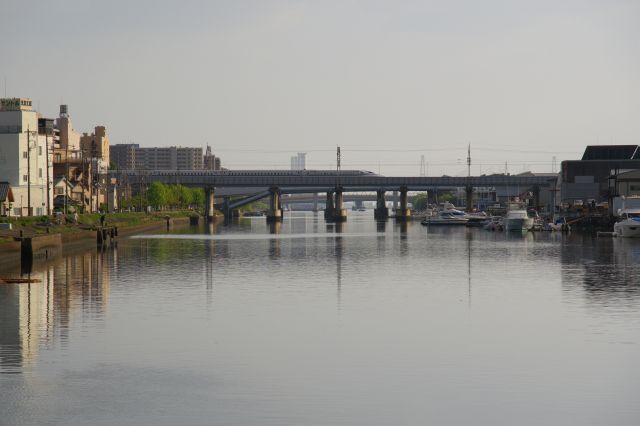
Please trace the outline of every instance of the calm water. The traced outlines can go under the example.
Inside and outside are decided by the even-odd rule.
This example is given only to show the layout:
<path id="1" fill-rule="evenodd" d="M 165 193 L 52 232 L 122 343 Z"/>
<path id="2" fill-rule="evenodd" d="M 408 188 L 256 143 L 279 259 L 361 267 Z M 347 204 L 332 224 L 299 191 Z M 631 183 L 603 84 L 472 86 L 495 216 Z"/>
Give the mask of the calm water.
<path id="1" fill-rule="evenodd" d="M 244 219 L 237 225 L 177 230 L 168 235 L 148 235 L 120 240 L 117 249 L 69 256 L 33 274 L 42 283 L 0 286 L 0 425 L 176 425 L 242 424 L 273 425 L 400 424 L 473 425 L 639 425 L 640 416 L 640 241 L 594 239 L 588 236 L 545 234 L 514 236 L 471 229 L 426 229 L 418 223 L 377 225 L 368 213 L 352 214 L 343 226 L 329 225 L 311 214 L 296 216 L 275 227 L 267 225 L 262 218 Z"/>

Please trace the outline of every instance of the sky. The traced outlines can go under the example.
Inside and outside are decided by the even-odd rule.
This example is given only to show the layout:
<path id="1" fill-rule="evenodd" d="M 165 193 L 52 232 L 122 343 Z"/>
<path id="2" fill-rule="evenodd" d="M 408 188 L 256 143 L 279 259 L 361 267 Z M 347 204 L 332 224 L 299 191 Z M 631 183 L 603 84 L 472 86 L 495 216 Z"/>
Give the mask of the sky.
<path id="1" fill-rule="evenodd" d="M 291 155 L 307 151 L 307 168 L 335 169 L 337 145 L 341 147 L 342 169 L 364 169 L 388 175 L 419 176 L 424 155 L 427 175 L 466 175 L 467 146 L 471 146 L 472 174 L 536 172 L 549 172 L 564 159 L 579 159 L 586 144 L 640 144 L 640 1 L 474 1 L 285 0 L 171 1 L 3 0 L 0 6 L 0 75 L 3 95 L 31 98 L 45 116 L 56 117 L 59 103 L 67 104 L 76 130 L 84 132 L 105 124 L 112 144 L 133 142 L 145 146 L 211 146 L 228 169 L 289 168 Z"/>

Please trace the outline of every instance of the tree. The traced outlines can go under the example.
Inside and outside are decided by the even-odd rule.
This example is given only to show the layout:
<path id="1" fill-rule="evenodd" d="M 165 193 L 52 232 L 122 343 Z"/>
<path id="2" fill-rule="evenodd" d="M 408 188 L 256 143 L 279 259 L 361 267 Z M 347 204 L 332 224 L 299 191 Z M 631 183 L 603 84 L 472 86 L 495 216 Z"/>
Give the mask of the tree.
<path id="1" fill-rule="evenodd" d="M 418 193 L 413 197 L 412 204 L 414 209 L 417 210 L 424 210 L 427 208 L 428 204 L 428 194 L 426 193 Z"/>
<path id="2" fill-rule="evenodd" d="M 159 209 L 168 204 L 168 193 L 167 186 L 160 182 L 156 181 L 149 186 L 147 193 L 147 198 L 150 205 L 157 209 Z"/>
<path id="3" fill-rule="evenodd" d="M 182 185 L 176 185 L 176 190 L 178 197 L 180 207 L 185 208 L 192 204 L 193 198 L 192 191 L 188 188 Z"/>
<path id="4" fill-rule="evenodd" d="M 194 204 L 196 208 L 200 208 L 204 206 L 205 202 L 205 193 L 203 188 L 194 188 L 190 191 L 192 191 L 192 204 Z"/>

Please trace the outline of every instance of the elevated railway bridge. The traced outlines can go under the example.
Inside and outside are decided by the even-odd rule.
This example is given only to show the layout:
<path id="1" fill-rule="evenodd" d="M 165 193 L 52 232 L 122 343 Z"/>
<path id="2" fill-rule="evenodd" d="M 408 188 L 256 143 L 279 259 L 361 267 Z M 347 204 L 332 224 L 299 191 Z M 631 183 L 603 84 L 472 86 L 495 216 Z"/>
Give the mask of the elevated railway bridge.
<path id="1" fill-rule="evenodd" d="M 244 205 L 265 198 L 269 198 L 269 208 L 267 220 L 272 221 L 282 220 L 281 194 L 326 193 L 326 203 L 325 216 L 326 220 L 341 221 L 346 219 L 346 211 L 343 207 L 344 192 L 375 192 L 377 202 L 374 217 L 382 219 L 389 216 L 385 198 L 387 192 L 398 191 L 400 198 L 400 204 L 395 213 L 395 217 L 400 220 L 410 217 L 407 193 L 411 191 L 430 191 L 446 188 L 466 188 L 467 206 L 472 206 L 473 188 L 500 187 L 518 187 L 520 192 L 531 191 L 534 195 L 534 205 L 538 206 L 539 188 L 553 186 L 555 179 L 547 176 L 490 175 L 463 177 L 412 177 L 383 176 L 368 171 L 352 170 L 299 170 L 235 170 L 217 171 L 195 170 L 120 170 L 110 172 L 110 176 L 134 186 L 143 187 L 157 181 L 167 184 L 180 184 L 186 186 L 204 188 L 206 196 L 205 215 L 210 218 L 213 214 L 215 197 L 226 199 L 220 207 L 228 217 Z M 238 200 L 230 201 L 232 196 L 243 196 Z"/>

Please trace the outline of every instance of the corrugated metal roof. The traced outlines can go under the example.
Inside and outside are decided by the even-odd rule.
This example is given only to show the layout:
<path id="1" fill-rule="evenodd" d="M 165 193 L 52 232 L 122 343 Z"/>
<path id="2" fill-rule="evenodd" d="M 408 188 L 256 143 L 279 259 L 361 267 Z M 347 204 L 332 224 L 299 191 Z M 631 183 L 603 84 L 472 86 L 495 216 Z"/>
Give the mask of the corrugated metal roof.
<path id="1" fill-rule="evenodd" d="M 639 154 L 638 151 L 638 145 L 591 145 L 586 147 L 582 160 L 622 160 L 637 159 Z"/>

